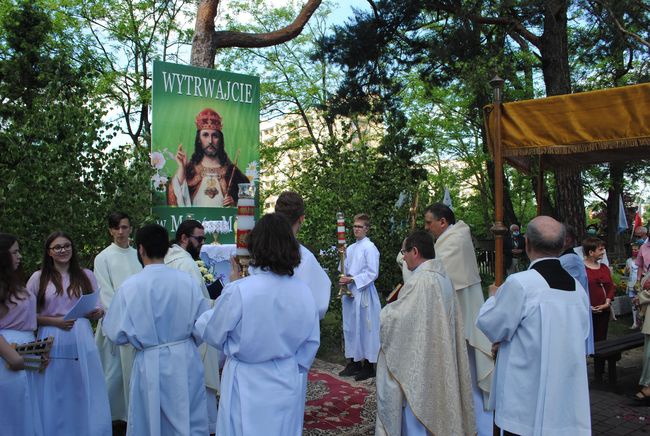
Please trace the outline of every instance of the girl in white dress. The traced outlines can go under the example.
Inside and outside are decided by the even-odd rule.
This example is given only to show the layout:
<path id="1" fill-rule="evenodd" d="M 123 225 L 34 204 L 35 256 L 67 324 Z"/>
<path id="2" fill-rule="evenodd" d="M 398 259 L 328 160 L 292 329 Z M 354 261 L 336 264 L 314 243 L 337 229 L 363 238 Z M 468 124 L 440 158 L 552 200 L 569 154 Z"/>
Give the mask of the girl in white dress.
<path id="1" fill-rule="evenodd" d="M 72 320 L 63 320 L 65 316 L 83 294 L 97 292 L 96 279 L 91 271 L 80 267 L 72 239 L 62 232 L 55 232 L 48 237 L 45 243 L 41 270 L 34 273 L 27 283 L 27 290 L 37 298 L 38 338 L 54 337 L 49 366 L 45 372 L 36 376 L 43 426 L 48 434 L 65 435 L 87 435 L 110 436 L 112 432 L 110 410 L 103 372 L 90 321 L 101 318 L 104 312 L 99 299 L 96 308 L 83 318 Z"/>
<path id="2" fill-rule="evenodd" d="M 20 435 L 43 435 L 33 374 L 25 371 L 23 357 L 16 352 L 10 344 L 14 343 L 19 344 L 34 341 L 34 331 L 36 327 L 36 298 L 25 290 L 20 267 L 21 255 L 17 239 L 12 235 L 0 233 L 0 405 L 0 428 L 3 434 Z"/>

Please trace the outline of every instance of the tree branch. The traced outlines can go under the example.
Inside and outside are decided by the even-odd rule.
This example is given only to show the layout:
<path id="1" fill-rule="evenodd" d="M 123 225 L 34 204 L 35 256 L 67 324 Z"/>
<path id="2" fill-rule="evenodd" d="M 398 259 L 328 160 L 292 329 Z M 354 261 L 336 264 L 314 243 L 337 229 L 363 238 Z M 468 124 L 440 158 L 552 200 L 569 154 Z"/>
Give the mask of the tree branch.
<path id="1" fill-rule="evenodd" d="M 320 4 L 322 0 L 309 0 L 301 10 L 299 14 L 293 22 L 287 26 L 281 29 L 272 32 L 257 34 L 239 32 L 225 31 L 215 32 L 216 41 L 215 45 L 215 49 L 234 47 L 247 48 L 253 48 L 268 47 L 286 42 L 294 38 L 299 35 L 308 21 Z"/>
<path id="2" fill-rule="evenodd" d="M 608 12 L 610 17 L 620 32 L 629 37 L 635 40 L 642 45 L 643 45 L 650 49 L 650 43 L 637 34 L 626 29 L 623 26 L 617 18 L 607 3 L 600 0 L 591 0 L 605 8 Z"/>
<path id="3" fill-rule="evenodd" d="M 516 32 L 533 45 L 539 48 L 541 41 L 540 37 L 530 31 L 518 20 L 512 17 L 485 17 L 480 15 L 470 14 L 464 14 L 461 9 L 444 5 L 439 5 L 440 9 L 479 24 L 484 24 L 504 26 L 509 26 Z"/>
<path id="4" fill-rule="evenodd" d="M 214 20 L 216 16 L 219 0 L 202 0 L 198 7 L 191 56 L 191 64 L 210 68 L 214 67 L 214 58 L 218 49 L 234 47 L 245 48 L 253 48 L 268 47 L 286 42 L 299 35 L 310 18 L 320 5 L 323 0 L 308 0 L 292 23 L 281 29 L 271 32 L 259 34 L 229 31 L 214 31 Z"/>

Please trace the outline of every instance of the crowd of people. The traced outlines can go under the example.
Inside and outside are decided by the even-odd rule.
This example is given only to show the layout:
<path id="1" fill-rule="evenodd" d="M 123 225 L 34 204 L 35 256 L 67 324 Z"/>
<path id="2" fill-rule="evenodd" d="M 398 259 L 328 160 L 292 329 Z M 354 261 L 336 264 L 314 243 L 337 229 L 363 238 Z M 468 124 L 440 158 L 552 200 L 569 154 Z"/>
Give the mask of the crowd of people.
<path id="1" fill-rule="evenodd" d="M 196 262 L 206 234 L 198 220 L 182 221 L 171 243 L 166 229 L 151 223 L 138 228 L 131 248 L 132 223 L 128 215 L 118 212 L 109 215 L 108 224 L 113 243 L 95 257 L 93 272 L 80 266 L 74 241 L 63 232 L 54 232 L 45 240 L 40 268 L 25 282 L 22 278 L 19 240 L 8 234 L 0 234 L 0 355 L 5 364 L 0 366 L 0 428 L 12 435 L 111 435 L 115 422 L 126 422 L 128 435 L 298 435 L 302 433 L 308 373 L 320 344 L 320 322 L 328 311 L 332 282 L 313 254 L 296 240 L 305 218 L 305 205 L 299 193 L 283 192 L 273 212 L 258 220 L 248 241 L 251 258 L 250 274 L 242 279 L 239 265 L 233 258 L 231 280 L 213 301 Z M 575 230 L 543 215 L 532 220 L 523 236 L 518 225 L 511 226 L 509 275 L 501 287 L 491 286 L 485 301 L 469 227 L 445 204 L 437 203 L 425 209 L 425 229 L 409 233 L 396 260 L 402 267 L 404 284 L 396 298 L 382 308 L 374 282 L 379 274 L 379 251 L 370 239 L 371 223 L 368 214 L 356 214 L 352 226 L 355 242 L 347 247 L 337 286 L 346 288 L 341 297 L 345 356 L 349 361 L 339 376 L 365 380 L 376 376 L 377 398 L 376 435 L 491 434 L 497 429 L 505 435 L 591 434 L 586 355 L 593 353 L 593 342 L 606 339 L 613 289 L 610 270 L 603 262 L 606 244 L 593 236 L 582 241 L 582 256 L 575 252 Z M 642 311 L 650 301 L 650 291 L 645 289 L 650 256 L 646 229 L 636 229 L 645 238 L 630 267 L 630 289 Z M 11 346 L 53 337 L 52 347 L 41 371 L 24 371 L 27 358 Z M 83 317 L 68 319 L 67 314 L 84 298 L 99 296 Z M 644 365 L 639 400 L 650 397 L 650 365 Z M 649 358 L 650 324 L 642 323 Z"/>
<path id="2" fill-rule="evenodd" d="M 156 224 L 147 224 L 135 231 L 134 248 L 129 245 L 133 226 L 128 215 L 116 211 L 107 218 L 113 243 L 95 257 L 94 272 L 80 267 L 74 242 L 66 233 L 55 232 L 46 239 L 41 267 L 26 283 L 22 279 L 20 246 L 15 236 L 0 233 L 0 355 L 6 364 L 0 370 L 1 396 L 0 427 L 9 434 L 22 435 L 111 435 L 114 423 L 127 422 L 127 435 L 194 435 L 301 434 L 308 372 L 320 343 L 320 322 L 329 306 L 331 281 L 314 256 L 294 237 L 304 220 L 304 203 L 298 193 L 286 192 L 277 200 L 278 213 L 264 215 L 252 231 L 248 242 L 252 260 L 249 277 L 241 278 L 238 264 L 232 261 L 232 284 L 223 289 L 217 301 L 211 300 L 197 262 L 206 235 L 202 225 L 194 219 L 181 222 L 171 244 L 166 229 Z M 26 362 L 35 356 L 19 354 L 11 344 L 26 344 L 40 338 L 53 338 L 52 347 L 39 371 L 26 371 Z M 96 297 L 93 307 L 80 318 L 68 319 L 67 315 L 84 296 Z M 98 321 L 94 332 L 90 322 Z"/>

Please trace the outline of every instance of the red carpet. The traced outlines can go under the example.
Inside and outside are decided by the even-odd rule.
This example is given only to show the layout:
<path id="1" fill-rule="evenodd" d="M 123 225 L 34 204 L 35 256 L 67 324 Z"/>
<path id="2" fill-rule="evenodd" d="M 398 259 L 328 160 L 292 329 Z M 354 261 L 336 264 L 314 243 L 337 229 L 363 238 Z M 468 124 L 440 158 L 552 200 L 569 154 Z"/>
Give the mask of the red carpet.
<path id="1" fill-rule="evenodd" d="M 375 413 L 374 393 L 363 385 L 367 383 L 374 383 L 374 379 L 361 383 L 356 382 L 351 378 L 342 378 L 324 369 L 318 369 L 312 368 L 308 376 L 309 381 L 305 411 L 304 424 L 305 434 L 316 435 L 356 435 L 373 434 Z"/>

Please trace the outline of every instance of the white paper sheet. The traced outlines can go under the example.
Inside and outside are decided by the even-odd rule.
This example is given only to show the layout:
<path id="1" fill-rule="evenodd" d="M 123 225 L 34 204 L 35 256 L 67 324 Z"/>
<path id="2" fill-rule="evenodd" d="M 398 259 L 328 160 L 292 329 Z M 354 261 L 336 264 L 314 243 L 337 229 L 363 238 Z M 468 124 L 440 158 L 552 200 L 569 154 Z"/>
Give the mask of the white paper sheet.
<path id="1" fill-rule="evenodd" d="M 99 292 L 95 291 L 90 294 L 82 294 L 80 298 L 72 309 L 64 316 L 64 320 L 71 320 L 83 317 L 90 312 L 96 309 L 97 301 Z"/>

